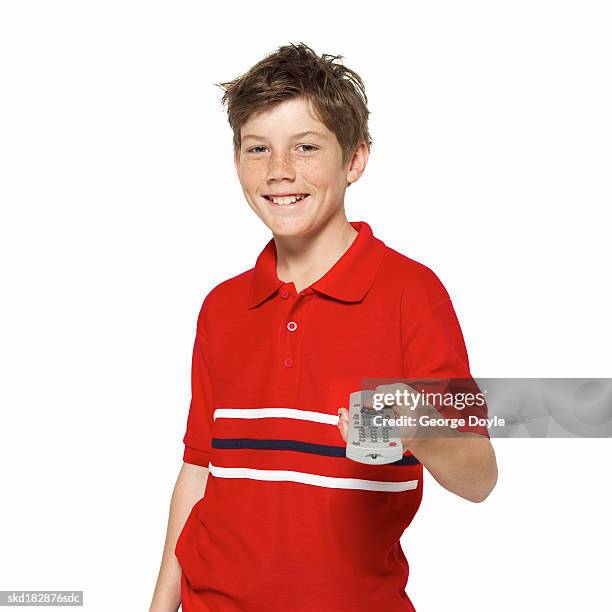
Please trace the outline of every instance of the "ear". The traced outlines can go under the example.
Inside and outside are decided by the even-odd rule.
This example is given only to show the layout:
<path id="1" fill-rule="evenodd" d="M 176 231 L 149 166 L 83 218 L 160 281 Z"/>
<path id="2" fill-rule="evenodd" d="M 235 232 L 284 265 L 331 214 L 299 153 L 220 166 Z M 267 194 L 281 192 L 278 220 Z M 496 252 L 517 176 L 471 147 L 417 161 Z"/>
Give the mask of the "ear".
<path id="1" fill-rule="evenodd" d="M 367 145 L 364 141 L 360 141 L 354 151 L 347 169 L 347 182 L 352 184 L 358 180 L 364 172 L 369 158 L 369 153 Z"/>

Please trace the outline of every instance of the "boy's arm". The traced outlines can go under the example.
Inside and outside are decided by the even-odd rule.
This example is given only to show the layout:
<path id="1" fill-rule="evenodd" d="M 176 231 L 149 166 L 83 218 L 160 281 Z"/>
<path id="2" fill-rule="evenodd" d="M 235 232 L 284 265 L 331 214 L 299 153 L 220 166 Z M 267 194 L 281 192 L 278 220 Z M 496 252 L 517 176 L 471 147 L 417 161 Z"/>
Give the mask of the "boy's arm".
<path id="1" fill-rule="evenodd" d="M 209 472 L 208 468 L 201 466 L 187 463 L 183 463 L 172 493 L 166 537 L 160 569 L 149 612 L 177 612 L 181 602 L 181 568 L 174 551 L 179 535 L 194 505 L 203 497 Z"/>
<path id="2" fill-rule="evenodd" d="M 432 426 L 429 436 L 402 439 L 403 448 L 408 449 L 431 474 L 440 485 L 459 496 L 473 502 L 481 502 L 485 500 L 496 485 L 498 474 L 497 464 L 493 447 L 487 437 L 473 432 L 461 432 L 446 426 Z M 348 411 L 344 406 L 338 409 L 339 418 L 338 427 L 345 444 L 348 436 Z M 439 413 L 432 409 L 431 416 L 440 417 Z M 395 387 L 389 384 L 389 392 Z M 402 430 L 411 429 L 405 425 Z M 377 387 L 377 392 L 385 387 Z M 405 412 L 407 416 L 415 413 Z"/>
<path id="3" fill-rule="evenodd" d="M 469 431 L 459 432 L 449 426 L 432 426 L 430 434 L 403 441 L 404 446 L 419 460 L 441 486 L 461 497 L 476 503 L 484 501 L 495 487 L 498 479 L 498 469 L 494 450 L 488 437 Z M 433 418 L 439 417 L 439 413 L 430 408 Z"/>
<path id="4" fill-rule="evenodd" d="M 467 352 L 461 328 L 448 293 L 435 274 L 430 271 L 424 291 L 403 291 L 401 300 L 402 314 L 401 334 L 405 378 L 411 379 L 434 380 L 454 379 L 464 381 L 472 380 Z M 445 426 L 429 426 L 417 435 L 418 427 L 404 426 L 402 440 L 404 449 L 409 450 L 444 488 L 470 501 L 479 502 L 485 500 L 496 485 L 498 474 L 496 458 L 486 427 L 477 425 L 453 428 Z M 420 406 L 419 412 L 406 410 L 402 407 L 397 410 L 401 415 L 414 417 L 418 424 L 420 414 L 436 418 L 447 415 L 438 412 L 432 407 Z M 343 407 L 338 410 L 339 418 L 338 426 L 345 443 L 348 426 L 348 410 Z M 403 383 L 377 386 L 376 392 L 393 392 L 396 387 L 402 388 L 408 386 Z M 476 416 L 487 417 L 483 407 Z"/>

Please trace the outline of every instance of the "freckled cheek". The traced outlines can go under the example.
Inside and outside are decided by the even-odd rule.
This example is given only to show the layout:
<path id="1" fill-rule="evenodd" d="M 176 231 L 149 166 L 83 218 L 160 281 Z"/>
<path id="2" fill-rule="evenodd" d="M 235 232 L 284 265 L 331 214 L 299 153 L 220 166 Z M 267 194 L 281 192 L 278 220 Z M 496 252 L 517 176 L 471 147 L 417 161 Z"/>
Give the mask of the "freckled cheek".
<path id="1" fill-rule="evenodd" d="M 248 188 L 255 187 L 261 183 L 261 178 L 265 171 L 262 165 L 258 167 L 257 165 L 250 164 L 247 166 L 243 166 L 240 173 L 240 180 L 243 185 Z"/>
<path id="2" fill-rule="evenodd" d="M 334 183 L 334 177 L 331 175 L 328 167 L 321 164 L 321 161 L 317 160 L 304 160 L 295 166 L 296 174 L 306 187 L 311 186 L 320 190 L 324 189 Z"/>

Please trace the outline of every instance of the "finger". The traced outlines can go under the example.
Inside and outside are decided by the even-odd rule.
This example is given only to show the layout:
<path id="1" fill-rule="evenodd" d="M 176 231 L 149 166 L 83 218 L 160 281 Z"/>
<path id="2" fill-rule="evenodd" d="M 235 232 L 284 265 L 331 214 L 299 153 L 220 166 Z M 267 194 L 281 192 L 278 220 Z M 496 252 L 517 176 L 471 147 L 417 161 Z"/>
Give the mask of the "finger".
<path id="1" fill-rule="evenodd" d="M 338 414 L 339 418 L 338 423 L 338 428 L 344 441 L 346 442 L 348 435 L 348 412 L 346 408 L 342 407 L 338 409 Z"/>

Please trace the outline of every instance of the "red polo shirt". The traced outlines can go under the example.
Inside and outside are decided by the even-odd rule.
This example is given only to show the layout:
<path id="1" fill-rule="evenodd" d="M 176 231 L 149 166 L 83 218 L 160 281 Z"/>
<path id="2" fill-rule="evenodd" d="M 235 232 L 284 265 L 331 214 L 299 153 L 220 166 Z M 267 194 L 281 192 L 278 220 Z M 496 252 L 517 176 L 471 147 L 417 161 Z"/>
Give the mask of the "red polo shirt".
<path id="1" fill-rule="evenodd" d="M 276 275 L 276 247 L 272 238 L 258 257 L 255 267 L 216 286 L 205 298 L 197 321 L 192 370 L 192 396 L 184 442 L 184 461 L 210 468 L 204 497 L 194 505 L 174 549 L 183 571 L 182 584 L 183 610 L 233 611 L 404 612 L 415 610 L 405 592 L 409 569 L 399 539 L 420 506 L 423 486 L 422 466 L 407 450 L 399 463 L 377 466 L 360 464 L 345 457 L 345 444 L 337 428 L 337 407 L 347 406 L 350 392 L 360 389 L 363 378 L 471 377 L 462 333 L 447 291 L 432 270 L 384 245 L 365 222 L 351 222 L 358 234 L 347 251 L 323 277 L 298 294 L 292 282 L 284 283 Z M 487 429 L 471 429 L 487 436 Z"/>

